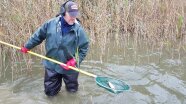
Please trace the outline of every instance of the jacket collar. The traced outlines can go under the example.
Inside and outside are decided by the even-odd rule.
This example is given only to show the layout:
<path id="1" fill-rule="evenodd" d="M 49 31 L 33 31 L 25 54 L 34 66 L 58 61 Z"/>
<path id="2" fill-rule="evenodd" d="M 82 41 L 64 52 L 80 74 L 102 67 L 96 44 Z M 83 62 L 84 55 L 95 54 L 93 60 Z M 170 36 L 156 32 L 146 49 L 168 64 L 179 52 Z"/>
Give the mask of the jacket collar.
<path id="1" fill-rule="evenodd" d="M 80 26 L 79 22 L 76 20 L 75 19 L 75 24 L 73 26 L 71 30 L 77 31 Z M 57 25 L 61 25 L 60 26 L 62 25 L 60 21 L 60 18 L 63 16 L 60 15 L 57 17 L 56 18 Z"/>

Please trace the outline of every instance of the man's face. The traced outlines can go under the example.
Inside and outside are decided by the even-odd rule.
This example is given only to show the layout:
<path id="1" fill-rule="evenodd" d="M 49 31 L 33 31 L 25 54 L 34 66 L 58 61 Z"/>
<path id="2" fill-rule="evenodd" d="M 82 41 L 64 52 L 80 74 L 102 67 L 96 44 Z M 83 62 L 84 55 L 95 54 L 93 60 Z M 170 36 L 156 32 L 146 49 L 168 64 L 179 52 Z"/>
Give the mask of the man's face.
<path id="1" fill-rule="evenodd" d="M 75 23 L 76 17 L 71 17 L 68 12 L 66 12 L 64 17 L 65 21 L 70 25 L 73 25 Z"/>

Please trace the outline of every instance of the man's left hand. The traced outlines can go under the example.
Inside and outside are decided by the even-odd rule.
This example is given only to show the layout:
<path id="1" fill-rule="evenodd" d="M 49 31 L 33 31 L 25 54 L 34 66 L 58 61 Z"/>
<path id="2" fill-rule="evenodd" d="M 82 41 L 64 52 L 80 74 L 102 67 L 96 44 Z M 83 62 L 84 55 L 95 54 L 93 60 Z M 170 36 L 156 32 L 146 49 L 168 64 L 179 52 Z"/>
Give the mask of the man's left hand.
<path id="1" fill-rule="evenodd" d="M 61 64 L 60 66 L 67 70 L 70 70 L 69 66 L 75 67 L 76 65 L 76 60 L 74 58 L 70 59 L 68 62 L 67 60 L 66 66 Z"/>

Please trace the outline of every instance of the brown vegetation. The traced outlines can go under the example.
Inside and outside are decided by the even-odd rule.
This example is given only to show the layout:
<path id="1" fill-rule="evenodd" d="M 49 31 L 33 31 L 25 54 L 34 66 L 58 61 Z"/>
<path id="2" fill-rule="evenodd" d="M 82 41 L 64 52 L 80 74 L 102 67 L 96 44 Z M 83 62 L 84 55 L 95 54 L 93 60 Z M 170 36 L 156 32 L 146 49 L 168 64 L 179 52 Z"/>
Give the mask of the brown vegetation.
<path id="1" fill-rule="evenodd" d="M 91 45 L 96 43 L 100 48 L 100 58 L 101 60 L 104 53 L 108 43 L 112 40 L 119 46 L 123 47 L 123 44 L 127 43 L 129 39 L 132 39 L 136 46 L 140 45 L 140 41 L 144 41 L 151 46 L 153 44 L 160 44 L 162 47 L 162 44 L 168 44 L 169 46 L 177 42 L 185 45 L 186 41 L 186 0 L 75 0 L 79 4 L 81 15 L 79 17 L 89 36 L 91 41 Z M 22 46 L 26 41 L 39 26 L 44 22 L 49 19 L 53 17 L 58 13 L 60 5 L 65 1 L 63 0 L 0 0 L 0 31 L 4 31 L 0 35 L 1 40 L 11 43 L 18 46 Z M 37 52 L 38 51 L 43 51 L 43 48 L 38 48 Z M 43 45 L 40 46 L 43 47 Z"/>

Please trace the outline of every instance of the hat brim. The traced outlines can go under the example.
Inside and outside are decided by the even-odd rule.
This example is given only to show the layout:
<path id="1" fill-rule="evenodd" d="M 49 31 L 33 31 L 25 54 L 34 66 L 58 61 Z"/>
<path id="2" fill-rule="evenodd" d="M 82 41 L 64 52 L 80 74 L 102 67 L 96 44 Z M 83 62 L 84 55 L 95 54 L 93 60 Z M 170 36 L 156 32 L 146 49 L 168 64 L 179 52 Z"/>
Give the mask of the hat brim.
<path id="1" fill-rule="evenodd" d="M 80 14 L 79 13 L 78 11 L 73 11 L 75 12 L 68 12 L 71 17 L 76 17 Z"/>

